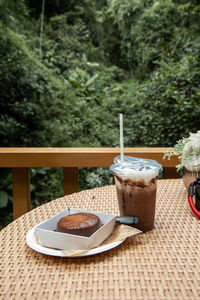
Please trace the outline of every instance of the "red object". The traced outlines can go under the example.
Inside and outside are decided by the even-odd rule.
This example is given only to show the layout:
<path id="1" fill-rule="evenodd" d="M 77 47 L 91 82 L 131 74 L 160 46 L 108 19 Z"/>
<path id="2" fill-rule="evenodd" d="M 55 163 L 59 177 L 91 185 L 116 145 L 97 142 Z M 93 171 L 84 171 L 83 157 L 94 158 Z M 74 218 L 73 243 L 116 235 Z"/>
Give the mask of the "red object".
<path id="1" fill-rule="evenodd" d="M 194 214 L 199 218 L 200 218 L 200 211 L 197 210 L 193 202 L 193 197 L 192 196 L 188 196 L 188 200 L 191 208 Z"/>

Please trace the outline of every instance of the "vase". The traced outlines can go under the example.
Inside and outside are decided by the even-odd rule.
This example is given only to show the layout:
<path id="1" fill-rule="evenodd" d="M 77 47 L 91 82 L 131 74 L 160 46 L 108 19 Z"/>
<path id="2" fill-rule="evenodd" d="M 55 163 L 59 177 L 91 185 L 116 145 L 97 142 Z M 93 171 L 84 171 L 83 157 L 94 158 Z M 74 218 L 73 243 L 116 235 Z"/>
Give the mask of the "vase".
<path id="1" fill-rule="evenodd" d="M 183 175 L 182 179 L 185 187 L 188 191 L 189 186 L 192 182 L 196 181 L 198 176 L 200 176 L 200 171 L 196 172 L 194 172 L 190 171 L 185 168 L 184 167 Z"/>

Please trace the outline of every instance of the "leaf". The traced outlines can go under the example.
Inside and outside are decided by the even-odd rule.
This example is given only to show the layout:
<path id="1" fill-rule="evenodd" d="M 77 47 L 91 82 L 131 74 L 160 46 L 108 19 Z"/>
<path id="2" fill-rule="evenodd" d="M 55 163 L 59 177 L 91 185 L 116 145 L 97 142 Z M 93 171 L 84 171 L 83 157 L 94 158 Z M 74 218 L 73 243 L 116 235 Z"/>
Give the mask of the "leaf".
<path id="1" fill-rule="evenodd" d="M 94 76 L 87 81 L 85 85 L 87 86 L 85 87 L 87 87 L 93 83 L 99 75 L 97 74 L 94 75 Z"/>
<path id="2" fill-rule="evenodd" d="M 39 167 L 36 171 L 38 174 L 45 175 L 46 173 L 46 171 L 42 168 L 40 169 Z"/>
<path id="3" fill-rule="evenodd" d="M 75 79 L 76 78 L 70 77 L 69 80 L 74 86 L 80 88 L 81 86 L 80 82 Z"/>
<path id="4" fill-rule="evenodd" d="M 0 193 L 0 208 L 3 208 L 7 206 L 8 202 L 9 195 L 4 191 L 1 190 Z"/>
<path id="5" fill-rule="evenodd" d="M 30 184 L 30 190 L 31 192 L 35 190 L 36 188 L 37 187 L 33 184 Z"/>

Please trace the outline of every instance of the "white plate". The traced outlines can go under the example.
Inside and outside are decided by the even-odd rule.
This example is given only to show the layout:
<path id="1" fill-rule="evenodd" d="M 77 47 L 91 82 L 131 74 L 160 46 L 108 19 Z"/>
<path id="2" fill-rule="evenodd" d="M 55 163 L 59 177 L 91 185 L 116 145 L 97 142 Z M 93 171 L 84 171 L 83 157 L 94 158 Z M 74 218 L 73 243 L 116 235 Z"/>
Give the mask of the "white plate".
<path id="1" fill-rule="evenodd" d="M 89 250 L 88 251 L 83 253 L 84 254 L 73 256 L 75 255 L 65 255 L 63 252 L 63 251 L 55 249 L 45 247 L 37 243 L 34 232 L 35 232 L 35 227 L 33 227 L 28 233 L 26 237 L 26 241 L 28 246 L 34 250 L 41 253 L 48 255 L 54 256 L 65 257 L 80 257 L 94 255 L 99 254 L 106 251 L 110 250 L 116 247 L 122 243 L 123 243 L 123 241 L 119 241 L 104 245 L 105 246 L 100 246 L 96 248 Z"/>

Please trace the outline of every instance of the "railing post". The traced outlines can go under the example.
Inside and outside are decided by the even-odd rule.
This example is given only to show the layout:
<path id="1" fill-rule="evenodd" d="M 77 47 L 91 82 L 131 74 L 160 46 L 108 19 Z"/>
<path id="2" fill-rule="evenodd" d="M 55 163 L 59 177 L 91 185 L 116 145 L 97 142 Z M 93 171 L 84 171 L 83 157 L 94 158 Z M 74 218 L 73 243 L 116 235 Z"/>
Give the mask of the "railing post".
<path id="1" fill-rule="evenodd" d="M 63 169 L 64 187 L 64 195 L 68 195 L 73 193 L 78 192 L 78 168 L 76 167 L 64 167 Z"/>
<path id="2" fill-rule="evenodd" d="M 164 170 L 163 169 L 164 173 L 164 178 L 169 179 L 179 178 L 179 173 L 178 173 L 176 168 L 174 167 L 170 167 L 166 168 L 163 168 Z"/>
<path id="3" fill-rule="evenodd" d="M 16 219 L 30 210 L 30 202 L 31 204 L 30 195 L 30 169 L 28 168 L 13 168 L 12 170 L 13 190 L 13 215 L 14 219 Z"/>

